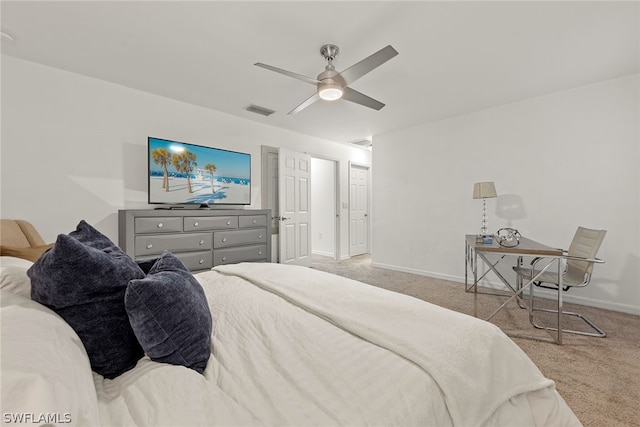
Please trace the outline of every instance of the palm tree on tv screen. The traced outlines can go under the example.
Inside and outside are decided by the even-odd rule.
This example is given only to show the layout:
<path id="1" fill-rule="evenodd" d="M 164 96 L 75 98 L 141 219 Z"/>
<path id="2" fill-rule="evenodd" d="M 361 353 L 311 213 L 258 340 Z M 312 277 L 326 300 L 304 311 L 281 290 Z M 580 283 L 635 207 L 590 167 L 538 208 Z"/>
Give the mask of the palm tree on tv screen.
<path id="1" fill-rule="evenodd" d="M 218 168 L 214 164 L 208 163 L 210 164 L 205 165 L 204 169 L 210 173 L 211 175 L 211 192 L 214 193 L 215 193 L 214 182 L 214 173 L 217 169 Z"/>
<path id="2" fill-rule="evenodd" d="M 164 148 L 160 148 L 152 150 L 152 157 L 154 162 L 162 166 L 164 175 L 163 176 L 163 182 L 162 187 L 167 193 L 169 190 L 169 178 L 168 173 L 167 166 L 171 160 L 171 153 Z"/>
<path id="3" fill-rule="evenodd" d="M 179 153 L 174 153 L 172 156 L 172 163 L 178 172 L 184 173 L 187 178 L 188 193 L 193 193 L 191 183 L 190 174 L 197 165 L 196 160 L 196 155 L 188 150 L 184 150 L 183 152 Z"/>

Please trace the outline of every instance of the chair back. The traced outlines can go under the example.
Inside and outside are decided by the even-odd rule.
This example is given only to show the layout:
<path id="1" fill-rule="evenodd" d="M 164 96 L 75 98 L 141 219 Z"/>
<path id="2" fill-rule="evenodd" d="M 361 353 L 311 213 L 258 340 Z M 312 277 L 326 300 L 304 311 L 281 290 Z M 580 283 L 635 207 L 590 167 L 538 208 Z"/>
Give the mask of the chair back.
<path id="1" fill-rule="evenodd" d="M 594 259 L 606 234 L 606 230 L 595 230 L 582 227 L 578 227 L 568 251 L 568 255 L 571 256 Z M 567 259 L 567 269 L 564 278 L 565 284 L 572 285 L 586 284 L 589 282 L 594 263 L 592 262 L 571 259 Z"/>
<path id="2" fill-rule="evenodd" d="M 24 220 L 4 219 L 0 219 L 0 245 L 21 248 L 26 248 L 45 245 L 44 241 L 32 224 Z"/>

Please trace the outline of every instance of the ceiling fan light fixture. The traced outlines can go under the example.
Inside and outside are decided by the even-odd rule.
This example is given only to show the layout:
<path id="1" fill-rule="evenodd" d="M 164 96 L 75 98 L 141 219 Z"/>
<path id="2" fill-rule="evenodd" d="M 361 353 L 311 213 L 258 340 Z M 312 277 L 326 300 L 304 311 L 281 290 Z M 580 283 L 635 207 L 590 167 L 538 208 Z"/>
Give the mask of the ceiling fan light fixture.
<path id="1" fill-rule="evenodd" d="M 330 79 L 328 79 L 318 84 L 318 94 L 321 99 L 329 101 L 339 100 L 343 95 L 343 89 L 341 85 Z"/>
<path id="2" fill-rule="evenodd" d="M 313 78 L 261 63 L 255 63 L 254 65 L 312 84 L 316 87 L 316 92 L 292 110 L 287 114 L 295 114 L 303 110 L 319 100 L 333 101 L 343 99 L 378 111 L 386 105 L 355 90 L 350 87 L 353 82 L 370 72 L 397 55 L 399 54 L 390 44 L 341 72 L 336 72 L 333 62 L 340 49 L 335 45 L 329 44 L 322 46 L 320 52 L 327 62 L 325 70 Z"/>

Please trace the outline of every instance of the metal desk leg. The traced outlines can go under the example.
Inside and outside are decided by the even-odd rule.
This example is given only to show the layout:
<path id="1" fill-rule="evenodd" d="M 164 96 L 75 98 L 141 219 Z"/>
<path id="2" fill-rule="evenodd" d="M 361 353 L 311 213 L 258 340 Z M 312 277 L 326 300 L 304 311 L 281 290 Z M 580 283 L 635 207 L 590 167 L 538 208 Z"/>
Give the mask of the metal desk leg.
<path id="1" fill-rule="evenodd" d="M 471 288 L 476 286 L 479 279 L 477 277 L 477 259 L 476 252 L 473 247 L 466 241 L 465 252 L 465 292 L 471 292 Z M 473 284 L 469 285 L 468 271 L 471 270 L 473 274 Z"/>
<path id="2" fill-rule="evenodd" d="M 562 292 L 563 282 L 562 261 L 561 257 L 557 259 L 558 269 L 558 313 L 558 317 L 557 324 L 558 322 L 557 342 L 560 346 L 562 343 L 562 313 L 563 309 Z"/>
<path id="3" fill-rule="evenodd" d="M 519 291 L 522 287 L 522 279 L 520 275 L 516 274 L 516 290 Z M 521 268 L 523 264 L 523 258 L 522 256 L 518 256 L 516 266 L 519 268 Z M 519 298 L 517 301 L 518 305 L 521 309 L 527 309 L 527 307 Z"/>
<path id="4" fill-rule="evenodd" d="M 468 284 L 468 279 L 469 259 L 469 253 L 470 247 L 469 243 L 468 243 L 465 238 L 465 290 L 467 293 L 469 289 Z"/>
<path id="5" fill-rule="evenodd" d="M 474 295 L 474 317 L 477 317 L 477 300 L 478 288 L 477 267 L 477 251 L 473 249 L 473 265 Z"/>

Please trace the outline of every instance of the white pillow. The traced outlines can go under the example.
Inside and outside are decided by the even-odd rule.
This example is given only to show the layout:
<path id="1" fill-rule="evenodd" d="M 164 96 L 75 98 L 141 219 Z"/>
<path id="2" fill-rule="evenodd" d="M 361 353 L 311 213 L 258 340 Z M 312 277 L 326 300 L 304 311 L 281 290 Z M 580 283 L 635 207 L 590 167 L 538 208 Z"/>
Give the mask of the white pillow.
<path id="1" fill-rule="evenodd" d="M 33 262 L 20 258 L 6 256 L 2 256 L 0 259 L 0 289 L 29 298 L 31 294 L 31 284 L 30 279 L 27 275 L 27 271 L 33 264 Z"/>
<path id="2" fill-rule="evenodd" d="M 100 425 L 97 397 L 89 360 L 83 345 L 76 333 L 62 318 L 44 306 L 34 301 L 0 289 L 0 319 L 2 339 L 1 357 L 2 361 L 2 374 L 1 389 L 3 418 L 26 416 L 31 418 L 21 421 L 32 424 L 63 425 Z"/>

